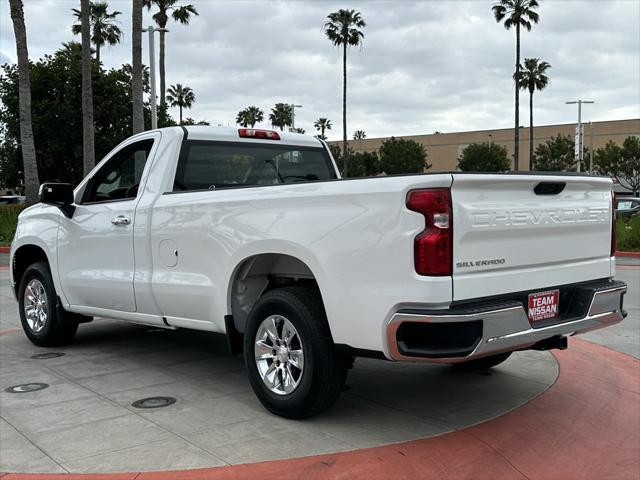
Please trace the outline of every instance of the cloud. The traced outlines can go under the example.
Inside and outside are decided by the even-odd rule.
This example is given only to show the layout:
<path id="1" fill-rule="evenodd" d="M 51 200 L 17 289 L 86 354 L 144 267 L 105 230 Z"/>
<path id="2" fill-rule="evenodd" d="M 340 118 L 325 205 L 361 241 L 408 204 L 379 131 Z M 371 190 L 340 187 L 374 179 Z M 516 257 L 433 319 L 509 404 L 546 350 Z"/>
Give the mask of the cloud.
<path id="1" fill-rule="evenodd" d="M 348 51 L 348 130 L 364 129 L 369 137 L 509 127 L 513 125 L 513 83 L 510 76 L 515 62 L 515 34 L 496 23 L 491 15 L 491 1 L 353 1 L 348 7 L 360 10 L 367 23 L 363 47 Z M 312 132 L 314 119 L 328 116 L 334 124 L 330 139 L 341 137 L 342 81 L 341 51 L 327 40 L 322 29 L 327 13 L 345 7 L 344 3 L 303 1 L 240 1 L 190 0 L 200 11 L 188 27 L 170 22 L 167 37 L 167 82 L 191 85 L 198 98 L 188 116 L 226 125 L 233 124 L 237 111 L 249 105 L 257 105 L 266 112 L 278 101 L 304 105 L 296 111 L 296 124 Z M 522 34 L 522 56 L 539 57 L 551 63 L 549 88 L 535 95 L 535 119 L 538 124 L 575 122 L 576 110 L 563 102 L 579 98 L 597 101 L 584 109 L 586 121 L 640 117 L 640 2 L 630 0 L 608 1 L 548 0 L 540 4 L 540 23 Z M 30 57 L 38 58 L 57 49 L 61 43 L 73 39 L 70 29 L 73 19 L 70 11 L 78 2 L 63 0 L 25 1 Z M 104 50 L 102 56 L 107 68 L 130 62 L 130 1 L 111 0 L 110 7 L 124 12 L 119 18 L 126 35 L 122 44 Z M 14 40 L 7 1 L 0 3 L 0 58 L 3 63 L 15 60 Z M 526 124 L 528 116 L 527 92 L 522 93 L 521 124 Z M 143 39 L 145 64 L 148 60 L 146 35 Z M 145 11 L 145 25 L 151 23 L 151 13 Z"/>

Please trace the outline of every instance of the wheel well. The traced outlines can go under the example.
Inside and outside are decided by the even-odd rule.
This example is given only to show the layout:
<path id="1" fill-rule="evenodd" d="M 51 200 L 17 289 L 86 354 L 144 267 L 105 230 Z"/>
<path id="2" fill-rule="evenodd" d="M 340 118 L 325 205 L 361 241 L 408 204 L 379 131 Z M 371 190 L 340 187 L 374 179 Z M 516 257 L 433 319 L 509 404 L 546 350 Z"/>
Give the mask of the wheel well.
<path id="1" fill-rule="evenodd" d="M 35 245 L 25 245 L 21 247 L 14 253 L 12 265 L 13 277 L 15 283 L 14 288 L 17 295 L 22 276 L 28 267 L 34 263 L 41 261 L 48 262 L 48 259 L 45 252 L 39 247 Z"/>
<path id="2" fill-rule="evenodd" d="M 283 254 L 260 254 L 246 259 L 237 268 L 231 282 L 229 291 L 230 295 L 229 302 L 235 328 L 238 332 L 244 332 L 247 317 L 253 306 L 263 293 L 269 290 L 287 285 L 305 285 L 318 288 L 315 277 L 307 265 L 295 257 Z"/>

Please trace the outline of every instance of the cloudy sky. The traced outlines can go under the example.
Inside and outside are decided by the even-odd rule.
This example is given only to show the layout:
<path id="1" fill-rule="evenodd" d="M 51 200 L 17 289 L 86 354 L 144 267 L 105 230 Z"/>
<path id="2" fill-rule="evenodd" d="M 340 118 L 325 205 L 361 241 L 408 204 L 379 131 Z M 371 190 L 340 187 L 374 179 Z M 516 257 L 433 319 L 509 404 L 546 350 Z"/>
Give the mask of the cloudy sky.
<path id="1" fill-rule="evenodd" d="M 367 23 L 363 48 L 351 49 L 348 56 L 349 79 L 348 130 L 364 129 L 369 137 L 512 127 L 513 91 L 511 76 L 515 59 L 515 34 L 494 22 L 490 0 L 452 1 L 335 1 L 189 0 L 201 14 L 187 26 L 170 23 L 167 41 L 167 84 L 181 83 L 192 87 L 196 95 L 195 107 L 186 115 L 216 124 L 233 125 L 236 113 L 245 106 L 257 105 L 267 112 L 277 101 L 304 105 L 296 111 L 296 125 L 311 131 L 315 118 L 328 116 L 334 124 L 330 139 L 341 137 L 341 52 L 325 38 L 322 27 L 328 13 L 343 7 L 359 9 Z M 539 57 L 552 64 L 550 87 L 535 97 L 536 124 L 566 123 L 576 121 L 576 107 L 563 104 L 566 100 L 583 99 L 597 102 L 584 108 L 584 119 L 594 121 L 640 117 L 640 0 L 547 0 L 540 3 L 540 22 L 531 33 L 523 33 L 522 57 Z M 70 10 L 80 2 L 61 0 L 24 0 L 30 58 L 38 58 L 57 49 L 61 43 L 72 39 L 70 28 L 73 21 Z M 122 44 L 103 50 L 102 57 L 106 68 L 130 62 L 130 1 L 109 0 L 110 7 L 124 12 L 119 18 L 125 33 Z M 0 63 L 15 62 L 14 39 L 7 0 L 0 0 Z M 527 95 L 523 96 L 522 124 L 528 124 Z M 147 38 L 143 36 L 144 62 L 148 63 Z M 145 26 L 152 22 L 150 13 L 145 12 Z"/>

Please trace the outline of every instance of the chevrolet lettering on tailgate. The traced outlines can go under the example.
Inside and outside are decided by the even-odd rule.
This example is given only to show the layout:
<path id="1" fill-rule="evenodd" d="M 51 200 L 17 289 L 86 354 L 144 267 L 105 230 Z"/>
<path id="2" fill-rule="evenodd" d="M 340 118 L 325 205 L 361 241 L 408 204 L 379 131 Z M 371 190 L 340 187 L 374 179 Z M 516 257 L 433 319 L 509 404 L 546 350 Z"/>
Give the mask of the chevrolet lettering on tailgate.
<path id="1" fill-rule="evenodd" d="M 473 221 L 472 228 L 483 228 L 501 226 L 528 226 L 558 224 L 593 223 L 608 222 L 610 213 L 608 208 L 597 208 L 582 208 L 543 210 L 504 210 L 478 211 L 471 213 Z"/>

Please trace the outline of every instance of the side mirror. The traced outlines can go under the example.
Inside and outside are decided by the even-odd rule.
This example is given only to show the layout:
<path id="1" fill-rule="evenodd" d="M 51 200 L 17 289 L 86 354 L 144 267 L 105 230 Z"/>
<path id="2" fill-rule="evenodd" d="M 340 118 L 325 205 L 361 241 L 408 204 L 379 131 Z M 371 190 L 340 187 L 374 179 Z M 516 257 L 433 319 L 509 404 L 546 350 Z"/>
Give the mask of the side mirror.
<path id="1" fill-rule="evenodd" d="M 40 186 L 39 195 L 40 202 L 45 204 L 57 206 L 68 218 L 71 218 L 75 210 L 73 205 L 74 199 L 73 192 L 74 188 L 72 184 L 64 183 L 45 183 Z"/>

